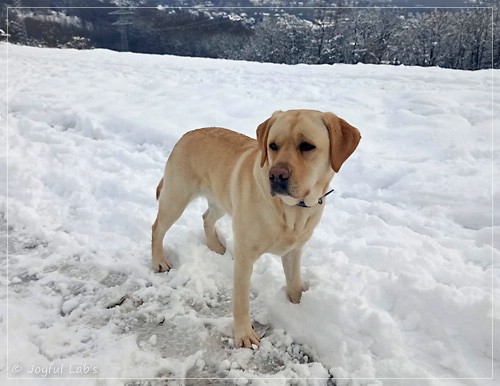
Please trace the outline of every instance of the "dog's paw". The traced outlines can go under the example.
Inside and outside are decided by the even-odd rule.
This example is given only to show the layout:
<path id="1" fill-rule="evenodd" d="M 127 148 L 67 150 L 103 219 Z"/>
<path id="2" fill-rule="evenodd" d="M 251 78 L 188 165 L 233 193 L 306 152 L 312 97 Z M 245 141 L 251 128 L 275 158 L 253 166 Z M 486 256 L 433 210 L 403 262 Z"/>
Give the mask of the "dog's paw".
<path id="1" fill-rule="evenodd" d="M 165 257 L 163 256 L 160 258 L 153 258 L 152 266 L 154 271 L 157 272 L 165 272 L 169 271 L 172 267 L 172 263 Z"/>
<path id="2" fill-rule="evenodd" d="M 302 283 L 301 285 L 296 288 L 287 288 L 287 294 L 289 299 L 292 303 L 296 304 L 300 303 L 302 296 L 303 292 L 307 291 L 309 288 L 309 284 L 307 283 Z"/>
<path id="3" fill-rule="evenodd" d="M 224 255 L 226 251 L 226 247 L 218 240 L 212 240 L 212 242 L 207 242 L 207 246 L 214 252 L 221 255 Z"/>
<path id="4" fill-rule="evenodd" d="M 295 304 L 299 304 L 301 300 L 302 295 L 302 291 L 287 291 L 288 298 L 291 303 Z"/>
<path id="5" fill-rule="evenodd" d="M 252 345 L 260 346 L 260 340 L 252 325 L 248 323 L 248 325 L 234 326 L 234 343 L 235 347 L 239 347 L 252 348 Z"/>

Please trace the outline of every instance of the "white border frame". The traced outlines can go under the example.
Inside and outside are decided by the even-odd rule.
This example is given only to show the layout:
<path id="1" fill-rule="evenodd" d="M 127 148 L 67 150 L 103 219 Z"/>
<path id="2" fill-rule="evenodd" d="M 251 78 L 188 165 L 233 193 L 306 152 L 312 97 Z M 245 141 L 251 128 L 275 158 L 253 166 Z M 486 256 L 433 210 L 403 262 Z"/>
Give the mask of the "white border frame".
<path id="1" fill-rule="evenodd" d="M 303 7 L 289 6 L 285 7 L 279 6 L 231 7 L 202 6 L 198 7 L 171 7 L 167 6 L 163 9 L 193 9 L 197 10 L 212 9 L 236 9 L 240 10 L 251 9 L 390 9 L 394 10 L 401 9 L 491 9 L 491 69 L 491 109 L 492 118 L 491 129 L 491 165 L 492 169 L 491 174 L 491 268 L 492 311 L 491 320 L 491 378 L 454 378 L 450 377 L 394 378 L 340 378 L 334 377 L 333 380 L 362 380 L 366 381 L 389 380 L 494 380 L 494 318 L 495 314 L 494 295 L 494 248 L 494 148 L 494 56 L 494 7 L 457 7 L 432 6 L 418 7 L 380 7 L 376 6 L 352 7 Z M 126 380 L 130 381 L 151 380 L 230 380 L 237 381 L 245 377 L 231 378 L 204 377 L 200 378 L 176 378 L 172 377 L 166 378 L 137 378 L 123 377 L 117 378 L 83 377 L 23 377 L 9 376 L 17 365 L 10 365 L 9 360 L 9 278 L 9 218 L 8 213 L 9 199 L 9 91 L 9 13 L 11 9 L 116 9 L 120 8 L 127 9 L 135 9 L 139 8 L 150 9 L 161 9 L 158 7 L 58 7 L 8 7 L 6 20 L 7 24 L 6 31 L 7 36 L 6 47 L 7 64 L 6 69 L 7 80 L 6 133 L 6 202 L 7 210 L 5 214 L 6 220 L 6 256 L 7 286 L 6 297 L 7 301 L 6 308 L 6 330 L 7 334 L 6 363 L 7 380 L 46 380 L 51 379 L 63 381 L 68 380 Z M 289 378 L 263 377 L 254 376 L 245 378 L 250 380 L 254 379 L 261 380 L 289 380 Z M 331 378 L 292 378 L 299 380 L 327 380 Z"/>

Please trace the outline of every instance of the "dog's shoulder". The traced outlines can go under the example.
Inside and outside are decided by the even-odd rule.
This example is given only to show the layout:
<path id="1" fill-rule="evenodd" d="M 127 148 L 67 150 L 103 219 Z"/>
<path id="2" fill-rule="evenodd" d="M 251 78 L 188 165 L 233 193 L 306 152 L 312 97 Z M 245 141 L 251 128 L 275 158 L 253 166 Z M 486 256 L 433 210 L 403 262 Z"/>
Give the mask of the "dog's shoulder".
<path id="1" fill-rule="evenodd" d="M 233 153 L 231 152 L 241 153 L 250 148 L 256 148 L 258 144 L 256 140 L 245 135 L 228 129 L 217 127 L 208 127 L 194 130 L 187 132 L 181 139 L 179 143 L 183 145 L 194 146 L 196 149 L 201 147 L 217 156 L 215 153 L 222 151 Z"/>
<path id="2" fill-rule="evenodd" d="M 257 141 L 243 134 L 227 129 L 219 127 L 208 127 L 206 128 L 202 128 L 191 131 L 186 134 L 194 139 L 206 140 L 219 141 L 226 143 L 227 145 L 231 145 L 239 147 L 244 147 L 250 145 L 254 145 Z"/>

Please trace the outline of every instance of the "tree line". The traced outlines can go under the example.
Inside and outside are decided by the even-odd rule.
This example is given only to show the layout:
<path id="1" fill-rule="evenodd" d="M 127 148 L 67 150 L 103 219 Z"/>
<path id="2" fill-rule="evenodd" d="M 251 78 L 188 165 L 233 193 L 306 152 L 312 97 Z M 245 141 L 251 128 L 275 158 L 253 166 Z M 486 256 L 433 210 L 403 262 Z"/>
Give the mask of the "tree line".
<path id="1" fill-rule="evenodd" d="M 4 32 L 8 29 L 10 42 L 40 46 L 84 48 L 106 48 L 120 50 L 125 32 L 130 52 L 168 54 L 291 64 L 375 63 L 380 64 L 430 66 L 469 70 L 500 68 L 500 14 L 497 8 L 428 9 L 408 8 L 358 8 L 318 6 L 314 8 L 292 10 L 276 8 L 246 8 L 226 10 L 222 8 L 133 8 L 124 26 L 117 28 L 118 16 L 103 8 L 86 9 L 22 10 L 11 9 L 8 18 L 2 16 Z M 27 33 L 27 41 L 23 41 L 23 27 Z"/>
<path id="2" fill-rule="evenodd" d="M 239 53 L 235 53 L 234 58 L 293 64 L 298 63 L 330 64 L 337 63 L 367 63 L 400 65 L 435 66 L 458 69 L 471 70 L 499 67 L 500 61 L 500 41 L 498 35 L 493 35 L 495 24 L 498 32 L 499 13 L 493 14 L 491 9 L 466 9 L 454 10 L 438 9 L 425 12 L 415 12 L 412 9 L 320 9 L 313 23 L 290 15 L 264 18 L 262 22 L 256 25 L 253 33 L 248 42 Z"/>

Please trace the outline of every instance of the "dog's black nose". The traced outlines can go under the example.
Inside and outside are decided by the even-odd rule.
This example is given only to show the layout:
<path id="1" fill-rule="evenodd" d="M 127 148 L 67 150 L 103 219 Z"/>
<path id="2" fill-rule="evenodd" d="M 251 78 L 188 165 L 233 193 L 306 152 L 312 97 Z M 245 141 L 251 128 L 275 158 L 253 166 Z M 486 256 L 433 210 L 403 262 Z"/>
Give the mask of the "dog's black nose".
<path id="1" fill-rule="evenodd" d="M 269 178 L 271 185 L 271 190 L 273 194 L 288 194 L 288 183 L 290 175 L 290 171 L 287 167 L 280 165 L 276 165 L 278 166 L 273 166 L 270 170 L 269 174 Z"/>
<path id="2" fill-rule="evenodd" d="M 289 169 L 283 166 L 273 166 L 270 170 L 269 175 L 269 179 L 272 181 L 278 180 L 283 181 L 285 181 L 289 179 L 290 174 Z"/>

